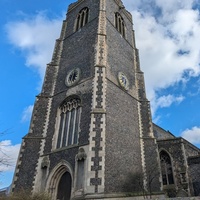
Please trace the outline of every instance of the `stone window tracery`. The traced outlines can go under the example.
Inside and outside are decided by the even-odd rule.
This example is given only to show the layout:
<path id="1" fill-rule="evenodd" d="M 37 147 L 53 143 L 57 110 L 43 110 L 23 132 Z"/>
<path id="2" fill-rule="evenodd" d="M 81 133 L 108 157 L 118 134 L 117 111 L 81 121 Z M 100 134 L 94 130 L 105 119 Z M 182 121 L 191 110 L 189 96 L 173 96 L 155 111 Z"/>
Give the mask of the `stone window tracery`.
<path id="1" fill-rule="evenodd" d="M 115 12 L 115 25 L 116 29 L 120 32 L 123 37 L 125 37 L 125 24 L 123 19 L 121 15 L 117 12 L 116 14 Z"/>
<path id="2" fill-rule="evenodd" d="M 57 143 L 57 148 L 60 148 L 78 143 L 78 136 L 80 120 L 81 110 L 81 103 L 80 99 L 76 98 L 65 101 L 60 107 L 59 110 L 60 115 L 59 128 Z"/>
<path id="3" fill-rule="evenodd" d="M 76 26 L 75 31 L 77 31 L 88 23 L 89 11 L 90 10 L 86 7 L 82 9 L 79 13 L 76 20 Z"/>
<path id="4" fill-rule="evenodd" d="M 174 184 L 173 171 L 171 160 L 169 155 L 165 151 L 161 151 L 160 153 L 160 157 L 161 167 L 162 177 L 163 185 L 167 185 Z"/>

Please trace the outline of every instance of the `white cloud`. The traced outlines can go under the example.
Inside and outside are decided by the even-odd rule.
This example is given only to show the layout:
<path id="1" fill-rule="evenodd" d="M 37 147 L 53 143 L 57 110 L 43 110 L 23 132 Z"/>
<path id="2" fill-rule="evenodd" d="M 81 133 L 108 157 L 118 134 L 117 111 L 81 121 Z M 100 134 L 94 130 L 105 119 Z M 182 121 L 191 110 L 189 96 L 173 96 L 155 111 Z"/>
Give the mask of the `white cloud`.
<path id="1" fill-rule="evenodd" d="M 46 67 L 46 64 L 50 62 L 54 47 L 55 39 L 59 37 L 61 27 L 62 19 L 50 19 L 45 16 L 45 13 L 40 12 L 35 16 L 30 17 L 25 16 L 23 20 L 13 21 L 15 22 L 9 22 L 6 26 L 9 42 L 17 48 L 21 50 L 25 54 L 26 62 L 27 66 L 35 68 L 42 78 L 43 78 Z"/>
<path id="2" fill-rule="evenodd" d="M 170 106 L 172 100 L 176 102 L 176 99 L 166 98 L 159 96 L 160 91 L 178 83 L 182 83 L 187 84 L 187 81 L 193 76 L 199 76 L 200 72 L 200 49 L 198 45 L 200 42 L 200 24 L 199 11 L 191 9 L 196 1 L 190 0 L 175 1 L 171 0 L 143 0 L 139 1 L 123 0 L 128 9 L 133 15 L 134 28 L 136 31 L 136 40 L 137 46 L 140 51 L 141 68 L 144 72 L 148 99 L 151 101 L 153 111 L 151 112 L 156 114 L 156 110 L 166 104 L 166 105 Z M 177 96 L 177 94 L 173 94 L 173 96 Z M 181 96 L 186 96 L 182 94 Z"/>
<path id="3" fill-rule="evenodd" d="M 5 140 L 0 142 L 0 172 L 11 171 L 13 171 L 15 167 L 18 156 L 19 151 L 20 147 L 20 144 L 13 145 L 10 140 Z"/>
<path id="4" fill-rule="evenodd" d="M 187 70 L 190 70 L 194 74 L 198 74 L 200 70 L 198 65 L 199 63 L 199 47 L 194 43 L 200 42 L 200 36 L 198 33 L 200 30 L 200 25 L 196 24 L 195 32 L 192 34 L 186 30 L 182 32 L 178 32 L 180 29 L 178 23 L 171 25 L 171 29 L 165 28 L 162 24 L 158 24 L 154 18 L 150 16 L 143 17 L 139 12 L 133 12 L 135 19 L 136 35 L 138 39 L 136 39 L 138 46 L 140 50 L 141 66 L 145 73 L 146 77 L 147 88 L 149 93 L 165 88 L 178 82 L 183 80 L 182 74 Z M 178 53 L 180 50 L 189 52 L 186 54 L 179 55 Z M 171 32 L 170 36 L 166 33 Z M 191 24 L 196 22 L 192 21 Z M 177 28 L 177 30 L 174 29 Z"/>
<path id="5" fill-rule="evenodd" d="M 155 4 L 160 8 L 163 14 L 163 18 L 170 17 L 170 16 L 173 17 L 173 14 L 176 13 L 177 10 L 182 9 L 192 9 L 193 1 L 191 0 L 179 0 L 175 1 L 173 0 L 155 0 Z M 170 18 L 166 19 L 169 20 L 169 19 Z"/>
<path id="6" fill-rule="evenodd" d="M 200 75 L 200 52 L 199 48 L 200 40 L 200 29 L 199 10 L 192 10 L 195 0 L 184 0 L 180 1 L 166 0 L 123 0 L 126 7 L 133 15 L 134 28 L 136 31 L 136 40 L 137 46 L 140 51 L 141 68 L 144 72 L 148 99 L 152 102 L 152 113 L 155 113 L 159 106 L 155 106 L 160 97 L 158 92 L 180 82 L 186 84 L 190 77 Z M 61 19 L 50 20 L 43 14 L 40 13 L 32 18 L 28 17 L 20 21 L 10 22 L 7 26 L 7 31 L 11 44 L 25 52 L 27 66 L 36 68 L 43 79 L 46 63 L 50 62 L 55 41 L 60 32 L 61 26 Z M 187 78 L 183 75 L 187 72 Z"/>
<path id="7" fill-rule="evenodd" d="M 29 121 L 31 117 L 33 109 L 33 105 L 29 105 L 31 106 L 26 107 L 23 112 L 21 121 L 24 122 Z"/>
<path id="8" fill-rule="evenodd" d="M 192 129 L 186 129 L 186 130 L 182 132 L 181 136 L 187 140 L 194 144 L 200 144 L 200 127 L 195 127 L 197 126 L 193 127 Z"/>
<path id="9" fill-rule="evenodd" d="M 152 112 L 156 111 L 159 108 L 170 107 L 173 103 L 180 104 L 184 99 L 184 97 L 182 96 L 174 96 L 170 94 L 169 95 L 159 96 L 159 97 L 154 99 L 154 101 L 152 101 L 151 105 L 153 109 L 152 108 Z M 154 114 L 153 112 L 152 114 Z"/>
<path id="10" fill-rule="evenodd" d="M 157 106 L 162 107 L 160 108 L 172 106 L 170 105 L 174 102 L 178 103 L 182 102 L 184 98 L 183 96 L 175 97 L 172 95 L 168 95 L 166 96 L 162 96 L 157 99 Z"/>

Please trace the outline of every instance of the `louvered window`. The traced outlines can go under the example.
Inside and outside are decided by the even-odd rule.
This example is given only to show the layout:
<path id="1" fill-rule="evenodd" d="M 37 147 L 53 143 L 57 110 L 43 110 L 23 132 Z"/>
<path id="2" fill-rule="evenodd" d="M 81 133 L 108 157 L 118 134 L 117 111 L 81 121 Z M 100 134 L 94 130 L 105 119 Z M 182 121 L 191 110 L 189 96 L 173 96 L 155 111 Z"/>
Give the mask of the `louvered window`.
<path id="1" fill-rule="evenodd" d="M 88 21 L 89 9 L 86 7 L 82 9 L 79 13 L 76 20 L 76 29 L 75 30 L 77 31 L 88 23 Z"/>
<path id="2" fill-rule="evenodd" d="M 115 12 L 115 25 L 116 29 L 120 32 L 123 37 L 125 37 L 125 24 L 123 19 L 121 15 L 117 12 L 116 14 Z"/>

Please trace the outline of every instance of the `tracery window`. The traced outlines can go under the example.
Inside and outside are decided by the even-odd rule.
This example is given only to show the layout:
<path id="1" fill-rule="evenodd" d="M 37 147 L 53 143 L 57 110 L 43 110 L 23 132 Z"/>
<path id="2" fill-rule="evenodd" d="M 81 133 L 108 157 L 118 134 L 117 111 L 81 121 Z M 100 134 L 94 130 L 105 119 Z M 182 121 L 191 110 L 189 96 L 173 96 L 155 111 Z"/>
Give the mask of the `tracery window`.
<path id="1" fill-rule="evenodd" d="M 125 36 L 125 24 L 123 19 L 121 15 L 117 12 L 116 14 L 115 12 L 115 26 L 117 30 L 121 33 L 124 38 Z"/>
<path id="2" fill-rule="evenodd" d="M 78 136 L 80 120 L 81 110 L 81 103 L 80 99 L 76 98 L 72 98 L 74 99 L 67 100 L 60 106 L 59 110 L 60 114 L 59 119 L 59 129 L 57 143 L 57 148 L 60 148 L 78 143 Z"/>
<path id="3" fill-rule="evenodd" d="M 173 170 L 170 157 L 165 151 L 161 151 L 160 153 L 160 157 L 161 167 L 162 177 L 163 185 L 167 185 L 174 184 L 173 171 Z"/>
<path id="4" fill-rule="evenodd" d="M 89 9 L 86 7 L 82 9 L 79 13 L 76 20 L 76 26 L 75 31 L 77 31 L 88 23 Z"/>

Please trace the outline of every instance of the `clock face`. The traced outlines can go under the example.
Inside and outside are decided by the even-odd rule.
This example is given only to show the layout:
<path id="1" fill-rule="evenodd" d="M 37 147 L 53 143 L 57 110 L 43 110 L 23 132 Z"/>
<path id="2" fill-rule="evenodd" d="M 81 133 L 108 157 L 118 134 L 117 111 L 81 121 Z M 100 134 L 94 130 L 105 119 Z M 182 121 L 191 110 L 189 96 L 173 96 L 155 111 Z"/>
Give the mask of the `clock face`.
<path id="1" fill-rule="evenodd" d="M 126 90 L 130 89 L 129 88 L 129 82 L 126 76 L 123 72 L 119 72 L 118 75 L 118 79 L 121 86 Z"/>
<path id="2" fill-rule="evenodd" d="M 67 86 L 71 86 L 75 84 L 75 83 L 79 81 L 80 77 L 80 70 L 81 69 L 77 68 L 75 69 L 74 69 L 68 72 L 65 82 L 65 83 Z"/>

